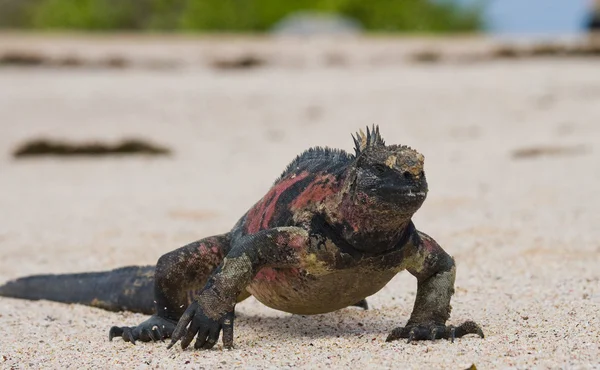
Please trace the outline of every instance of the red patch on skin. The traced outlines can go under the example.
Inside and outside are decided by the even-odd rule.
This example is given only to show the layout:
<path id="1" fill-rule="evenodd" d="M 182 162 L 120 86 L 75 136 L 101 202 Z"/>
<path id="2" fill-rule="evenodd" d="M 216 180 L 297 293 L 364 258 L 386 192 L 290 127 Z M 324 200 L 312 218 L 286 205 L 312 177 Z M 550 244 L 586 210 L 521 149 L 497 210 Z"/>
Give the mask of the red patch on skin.
<path id="1" fill-rule="evenodd" d="M 206 238 L 208 239 L 198 245 L 198 253 L 195 257 L 202 259 L 203 261 L 218 262 L 222 258 L 223 252 L 218 246 L 214 245 L 215 241 L 211 240 L 213 238 Z"/>
<path id="2" fill-rule="evenodd" d="M 293 268 L 282 270 L 277 270 L 270 268 L 263 268 L 255 275 L 254 280 L 270 282 L 277 281 L 284 281 L 291 275 L 295 276 L 299 274 L 299 269 Z"/>
<path id="3" fill-rule="evenodd" d="M 335 178 L 331 175 L 325 175 L 317 178 L 302 191 L 291 204 L 291 209 L 296 210 L 306 206 L 310 203 L 315 203 L 323 200 L 327 197 L 336 193 L 339 191 L 339 184 L 335 183 Z"/>
<path id="4" fill-rule="evenodd" d="M 248 212 L 246 228 L 247 232 L 253 234 L 263 229 L 267 229 L 275 211 L 275 207 L 280 196 L 284 192 L 296 183 L 300 181 L 308 176 L 308 172 L 305 171 L 295 176 L 283 180 L 278 183 Z"/>
<path id="5" fill-rule="evenodd" d="M 287 236 L 289 236 L 285 233 L 278 233 L 276 236 L 275 243 L 278 245 L 284 245 L 288 243 Z"/>
<path id="6" fill-rule="evenodd" d="M 438 253 L 442 249 L 441 248 L 437 242 L 426 234 L 420 234 L 420 235 L 422 242 L 422 247 L 430 253 L 435 254 L 433 253 Z"/>
<path id="7" fill-rule="evenodd" d="M 291 247 L 295 249 L 303 249 L 306 245 L 306 238 L 301 235 L 286 233 L 278 233 L 275 240 L 276 244 L 280 246 L 286 245 Z"/>
<path id="8" fill-rule="evenodd" d="M 294 235 L 289 239 L 288 243 L 288 247 L 289 246 L 296 249 L 303 249 L 306 245 L 306 239 L 304 236 L 300 235 Z"/>
<path id="9" fill-rule="evenodd" d="M 359 204 L 363 206 L 358 207 L 350 201 L 343 203 L 344 213 L 346 221 L 352 228 L 354 232 L 358 232 L 362 230 L 371 228 L 376 219 L 373 215 L 369 214 L 369 209 L 377 207 L 375 206 L 371 207 L 372 202 L 366 194 L 362 193 L 357 193 L 356 196 Z"/>
<path id="10" fill-rule="evenodd" d="M 277 273 L 274 269 L 270 268 L 263 268 L 256 274 L 254 279 L 259 280 L 269 281 L 273 281 L 277 280 Z"/>

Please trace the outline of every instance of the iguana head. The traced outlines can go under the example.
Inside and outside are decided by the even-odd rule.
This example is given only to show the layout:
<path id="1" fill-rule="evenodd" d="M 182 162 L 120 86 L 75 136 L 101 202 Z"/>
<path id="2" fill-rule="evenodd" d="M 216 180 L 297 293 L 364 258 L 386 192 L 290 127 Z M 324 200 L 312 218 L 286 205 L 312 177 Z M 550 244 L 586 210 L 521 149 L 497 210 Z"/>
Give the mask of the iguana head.
<path id="1" fill-rule="evenodd" d="M 353 163 L 349 168 L 341 194 L 341 201 L 335 213 L 338 224 L 343 225 L 343 237 L 356 248 L 371 252 L 378 252 L 391 248 L 410 223 L 411 218 L 424 202 L 428 188 L 423 168 L 424 156 L 410 147 L 401 145 L 386 145 L 380 135 L 378 127 L 374 126 L 370 131 L 367 127 L 366 134 L 361 130 L 354 138 L 356 155 Z"/>
<path id="2" fill-rule="evenodd" d="M 371 200 L 374 204 L 390 210 L 397 209 L 400 214 L 411 215 L 420 208 L 426 197 L 428 189 L 424 171 L 424 156 L 412 148 L 402 145 L 386 145 L 380 135 L 378 126 L 374 126 L 371 131 L 367 126 L 367 132 L 359 131 L 354 138 L 356 158 L 355 163 L 355 175 L 352 191 L 355 197 L 365 197 Z"/>

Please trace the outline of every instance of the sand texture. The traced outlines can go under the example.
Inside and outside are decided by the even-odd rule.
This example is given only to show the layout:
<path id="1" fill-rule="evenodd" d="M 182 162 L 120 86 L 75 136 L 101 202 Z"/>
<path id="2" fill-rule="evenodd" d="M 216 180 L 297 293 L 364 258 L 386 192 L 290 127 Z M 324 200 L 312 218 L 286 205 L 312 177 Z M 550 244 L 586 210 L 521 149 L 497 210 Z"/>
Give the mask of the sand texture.
<path id="1" fill-rule="evenodd" d="M 414 220 L 417 227 L 435 238 L 457 260 L 457 281 L 450 324 L 472 319 L 483 326 L 487 338 L 466 337 L 454 342 L 384 343 L 389 330 L 403 325 L 411 313 L 417 281 L 405 271 L 369 300 L 371 311 L 350 308 L 329 314 L 303 317 L 270 310 L 252 298 L 237 306 L 234 351 L 166 349 L 165 343 L 131 345 L 120 340 L 107 341 L 111 325 L 134 325 L 145 319 L 145 315 L 108 312 L 83 306 L 0 298 L 0 368 L 316 368 L 429 368 L 464 369 L 474 363 L 479 368 L 600 368 L 600 79 L 598 58 L 539 58 L 461 63 L 420 63 L 401 58 L 402 50 L 417 50 L 417 40 L 286 41 L 165 39 L 69 39 L 0 35 L 0 51 L 22 49 L 93 58 L 125 54 L 142 62 L 133 66 L 115 63 L 108 66 L 0 66 L 0 282 L 28 274 L 104 270 L 132 264 L 153 264 L 161 254 L 203 237 L 227 231 L 267 190 L 289 161 L 303 150 L 318 145 L 352 150 L 351 133 L 366 125 L 379 124 L 386 142 L 409 145 L 424 153 L 430 193 Z M 12 151 L 25 141 L 41 137 L 112 141 L 130 137 L 143 138 L 173 150 L 170 157 L 52 158 L 12 159 Z M 212 62 L 211 57 L 255 52 L 268 63 L 239 68 Z M 165 62 L 158 68 L 145 68 L 148 60 Z M 472 41 L 445 40 L 464 48 Z"/>

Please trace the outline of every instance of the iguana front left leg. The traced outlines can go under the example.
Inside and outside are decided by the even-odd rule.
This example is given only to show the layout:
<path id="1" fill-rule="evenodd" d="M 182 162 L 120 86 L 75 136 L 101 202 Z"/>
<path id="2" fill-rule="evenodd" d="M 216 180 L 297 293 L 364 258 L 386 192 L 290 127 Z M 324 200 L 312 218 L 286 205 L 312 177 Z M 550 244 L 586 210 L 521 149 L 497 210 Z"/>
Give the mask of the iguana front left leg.
<path id="1" fill-rule="evenodd" d="M 417 294 L 412 314 L 405 327 L 399 327 L 393 330 L 387 338 L 387 342 L 407 337 L 409 343 L 413 340 L 453 339 L 469 334 L 477 334 L 483 338 L 484 334 L 480 327 L 473 321 L 467 321 L 457 327 L 444 325 L 450 316 L 451 307 L 450 301 L 454 291 L 454 286 L 456 269 L 454 260 L 429 236 L 421 232 L 417 232 L 410 247 L 409 258 L 413 265 L 409 264 L 407 270 L 417 278 L 418 282 Z"/>
<path id="2" fill-rule="evenodd" d="M 234 311 L 236 300 L 240 293 L 251 281 L 262 267 L 275 267 L 279 268 L 294 267 L 300 265 L 300 255 L 306 248 L 309 239 L 307 230 L 296 227 L 280 227 L 261 231 L 255 234 L 245 236 L 233 243 L 232 247 L 223 262 L 209 279 L 203 290 L 195 300 L 182 315 L 173 334 L 169 349 L 180 339 L 182 349 L 187 348 L 196 335 L 195 348 L 211 349 L 217 342 L 221 331 L 223 331 L 223 346 L 230 349 L 233 345 L 233 331 Z"/>

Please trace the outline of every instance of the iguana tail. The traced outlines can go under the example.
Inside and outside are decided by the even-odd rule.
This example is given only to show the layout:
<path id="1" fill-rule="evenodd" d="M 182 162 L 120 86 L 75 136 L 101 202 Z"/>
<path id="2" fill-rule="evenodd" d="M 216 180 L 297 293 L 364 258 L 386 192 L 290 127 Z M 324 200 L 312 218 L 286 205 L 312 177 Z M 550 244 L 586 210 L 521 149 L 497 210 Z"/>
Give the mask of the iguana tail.
<path id="1" fill-rule="evenodd" d="M 111 311 L 128 311 L 153 314 L 155 310 L 154 297 L 154 266 L 129 266 L 110 271 L 72 274 L 46 275 L 37 275 L 25 277 L 10 281 L 0 287 L 0 296 L 33 300 L 47 300 L 65 303 L 76 303 L 100 308 Z"/>

